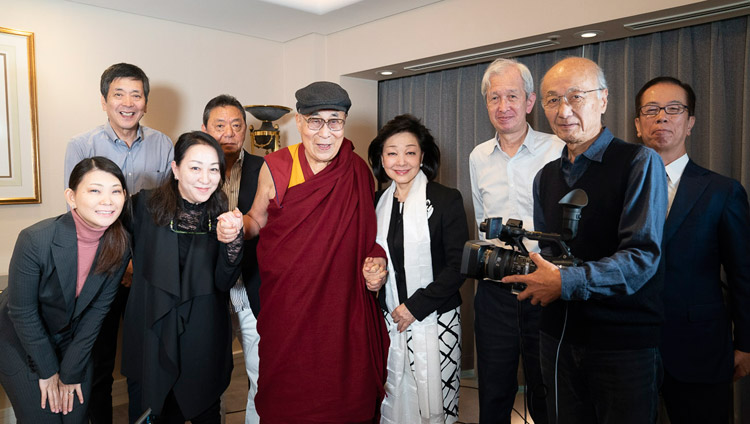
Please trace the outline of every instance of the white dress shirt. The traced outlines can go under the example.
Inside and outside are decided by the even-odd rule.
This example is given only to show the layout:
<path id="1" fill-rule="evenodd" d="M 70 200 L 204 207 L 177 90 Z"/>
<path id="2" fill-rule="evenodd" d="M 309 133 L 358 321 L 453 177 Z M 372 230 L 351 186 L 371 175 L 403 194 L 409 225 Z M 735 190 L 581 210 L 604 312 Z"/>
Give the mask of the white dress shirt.
<path id="1" fill-rule="evenodd" d="M 559 159 L 565 143 L 554 135 L 534 131 L 527 123 L 528 129 L 527 135 L 515 155 L 511 157 L 501 149 L 497 135 L 493 138 L 476 146 L 470 155 L 470 173 L 473 203 L 477 225 L 483 222 L 485 218 L 502 217 L 504 223 L 510 218 L 522 220 L 524 229 L 533 230 L 533 182 L 537 173 L 544 165 L 553 160 Z M 526 242 L 526 248 L 536 250 L 536 242 Z M 480 234 L 480 238 L 484 239 L 484 234 Z"/>
<path id="2" fill-rule="evenodd" d="M 681 177 L 689 160 L 687 153 L 686 153 L 666 166 L 665 167 L 668 179 L 668 202 L 667 215 L 669 214 Z"/>

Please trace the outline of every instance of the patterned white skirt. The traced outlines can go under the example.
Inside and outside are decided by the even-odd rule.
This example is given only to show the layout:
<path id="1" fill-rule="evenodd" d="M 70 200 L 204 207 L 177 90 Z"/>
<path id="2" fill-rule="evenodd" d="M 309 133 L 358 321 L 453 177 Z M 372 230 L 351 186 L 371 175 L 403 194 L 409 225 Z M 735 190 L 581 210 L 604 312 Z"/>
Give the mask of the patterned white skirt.
<path id="1" fill-rule="evenodd" d="M 458 416 L 459 393 L 460 379 L 461 341 L 461 324 L 460 307 L 437 316 L 440 357 L 442 390 L 444 422 L 448 424 L 456 423 Z M 411 327 L 407 331 L 407 339 L 408 357 L 412 373 L 415 373 L 414 345 L 411 333 Z M 398 421 L 388 416 L 385 409 L 380 423 L 392 423 Z M 389 313 L 384 313 L 388 326 L 395 325 Z M 414 399 L 415 404 L 418 399 Z"/>

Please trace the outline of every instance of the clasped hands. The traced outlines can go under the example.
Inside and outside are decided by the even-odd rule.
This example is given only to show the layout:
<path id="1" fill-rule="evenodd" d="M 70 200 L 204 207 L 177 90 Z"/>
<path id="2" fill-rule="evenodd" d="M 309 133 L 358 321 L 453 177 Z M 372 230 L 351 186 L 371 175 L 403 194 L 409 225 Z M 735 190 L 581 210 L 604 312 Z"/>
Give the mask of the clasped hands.
<path id="1" fill-rule="evenodd" d="M 374 258 L 368 257 L 364 260 L 363 272 L 368 290 L 375 292 L 379 291 L 381 287 L 385 284 L 387 275 L 387 264 L 385 258 L 379 257 Z M 416 319 L 404 304 L 401 304 L 391 313 L 391 317 L 396 324 L 399 332 L 405 331 Z"/>
<path id="2" fill-rule="evenodd" d="M 223 243 L 230 243 L 243 233 L 243 215 L 237 207 L 233 211 L 229 211 L 224 213 L 218 217 L 217 232 L 217 239 Z"/>
<path id="3" fill-rule="evenodd" d="M 385 284 L 387 275 L 387 263 L 384 257 L 367 257 L 364 262 L 362 271 L 366 283 L 367 289 L 374 292 L 378 292 L 383 285 Z"/>
<path id="4" fill-rule="evenodd" d="M 52 377 L 45 379 L 39 379 L 39 386 L 41 394 L 41 408 L 45 409 L 48 400 L 49 402 L 50 411 L 54 413 L 61 413 L 64 415 L 72 411 L 75 396 L 77 396 L 82 405 L 84 401 L 80 382 L 77 384 L 66 384 L 59 379 L 59 374 L 55 373 Z"/>

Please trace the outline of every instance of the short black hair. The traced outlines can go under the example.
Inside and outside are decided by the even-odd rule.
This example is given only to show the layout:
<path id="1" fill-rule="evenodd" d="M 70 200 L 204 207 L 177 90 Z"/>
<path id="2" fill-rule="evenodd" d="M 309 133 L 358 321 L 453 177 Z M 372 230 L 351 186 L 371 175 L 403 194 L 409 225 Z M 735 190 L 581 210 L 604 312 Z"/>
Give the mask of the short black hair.
<path id="1" fill-rule="evenodd" d="M 148 102 L 148 97 L 150 89 L 149 80 L 145 73 L 138 66 L 126 63 L 119 63 L 111 66 L 104 71 L 101 77 L 100 86 L 101 94 L 106 100 L 111 83 L 118 78 L 131 78 L 142 82 L 145 100 Z"/>
<path id="2" fill-rule="evenodd" d="M 687 107 L 689 116 L 694 116 L 695 112 L 696 96 L 694 91 L 690 85 L 681 81 L 676 78 L 668 76 L 659 76 L 648 81 L 638 92 L 635 99 L 635 115 L 636 117 L 640 116 L 640 109 L 643 95 L 649 88 L 660 83 L 671 84 L 681 87 L 686 92 L 687 98 Z"/>
<path id="3" fill-rule="evenodd" d="M 243 106 L 235 97 L 226 94 L 222 94 L 211 99 L 206 105 L 204 109 L 203 118 L 203 125 L 207 126 L 211 111 L 215 108 L 219 107 L 223 107 L 232 106 L 237 108 L 241 113 L 244 122 L 246 125 L 246 112 Z"/>
<path id="4" fill-rule="evenodd" d="M 378 181 L 385 183 L 390 179 L 387 175 L 382 164 L 382 153 L 384 144 L 388 138 L 399 133 L 408 132 L 415 136 L 423 154 L 422 169 L 429 182 L 435 179 L 437 175 L 440 163 L 440 151 L 429 129 L 422 124 L 421 120 L 410 114 L 404 114 L 395 117 L 383 126 L 370 144 L 368 150 L 368 158 L 374 174 Z"/>

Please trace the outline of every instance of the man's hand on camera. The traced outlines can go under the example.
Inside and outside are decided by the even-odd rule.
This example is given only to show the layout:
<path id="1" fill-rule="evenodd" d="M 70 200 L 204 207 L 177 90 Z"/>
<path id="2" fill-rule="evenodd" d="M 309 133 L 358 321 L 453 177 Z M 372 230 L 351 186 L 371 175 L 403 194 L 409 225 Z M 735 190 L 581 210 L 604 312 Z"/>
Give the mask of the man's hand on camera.
<path id="1" fill-rule="evenodd" d="M 557 299 L 561 296 L 561 278 L 559 268 L 550 262 L 544 259 L 539 253 L 532 252 L 528 255 L 537 267 L 536 271 L 527 275 L 512 275 L 506 276 L 502 279 L 502 283 L 525 283 L 528 287 L 518 295 L 518 300 L 524 300 L 528 298 L 533 305 L 540 304 L 546 306 Z"/>

